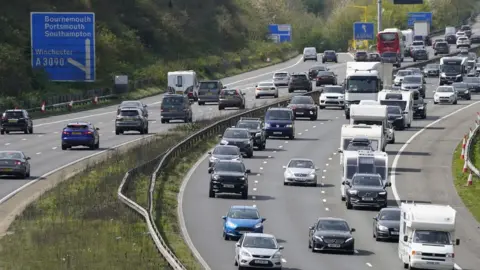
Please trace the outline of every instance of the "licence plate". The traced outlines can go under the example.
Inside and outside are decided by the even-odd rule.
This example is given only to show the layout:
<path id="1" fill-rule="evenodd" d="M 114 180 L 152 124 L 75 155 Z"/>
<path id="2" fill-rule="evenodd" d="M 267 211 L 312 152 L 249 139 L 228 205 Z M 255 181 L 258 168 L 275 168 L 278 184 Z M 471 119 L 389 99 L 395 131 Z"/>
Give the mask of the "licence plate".
<path id="1" fill-rule="evenodd" d="M 305 179 L 301 178 L 295 178 L 295 181 L 305 181 Z"/>
<path id="2" fill-rule="evenodd" d="M 223 186 L 223 187 L 228 188 L 234 188 L 234 185 L 230 184 L 226 184 L 224 185 Z"/>
<path id="3" fill-rule="evenodd" d="M 328 244 L 328 247 L 337 248 L 341 247 L 340 246 L 340 244 Z"/>
<path id="4" fill-rule="evenodd" d="M 301 115 L 305 114 L 302 112 L 296 112 L 296 114 Z"/>
<path id="5" fill-rule="evenodd" d="M 441 264 L 438 262 L 427 261 L 426 264 L 435 265 Z"/>
<path id="6" fill-rule="evenodd" d="M 392 235 L 399 235 L 399 232 L 391 232 Z"/>
<path id="7" fill-rule="evenodd" d="M 373 198 L 368 197 L 364 197 L 363 199 L 362 197 L 362 200 L 367 201 L 373 201 Z"/>
<path id="8" fill-rule="evenodd" d="M 277 135 L 281 135 L 283 133 L 281 132 L 273 132 L 273 134 Z"/>
<path id="9" fill-rule="evenodd" d="M 11 119 L 7 122 L 12 123 L 17 123 L 18 120 L 16 119 Z"/>
<path id="10" fill-rule="evenodd" d="M 10 168 L 4 168 L 2 169 L 1 170 L 1 171 L 8 172 L 12 171 L 12 169 Z"/>
<path id="11" fill-rule="evenodd" d="M 73 135 L 80 135 L 83 133 L 79 132 L 72 132 Z"/>
<path id="12" fill-rule="evenodd" d="M 255 260 L 255 263 L 258 264 L 268 264 L 268 261 L 264 260 Z"/>

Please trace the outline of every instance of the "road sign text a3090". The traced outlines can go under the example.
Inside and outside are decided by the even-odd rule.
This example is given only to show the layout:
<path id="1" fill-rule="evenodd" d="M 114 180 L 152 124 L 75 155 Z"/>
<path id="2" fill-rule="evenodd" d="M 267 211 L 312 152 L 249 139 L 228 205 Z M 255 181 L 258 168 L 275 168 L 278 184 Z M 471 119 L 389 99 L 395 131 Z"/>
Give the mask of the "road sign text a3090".
<path id="1" fill-rule="evenodd" d="M 90 82 L 95 81 L 95 14 L 90 12 L 31 12 L 31 63 L 33 69 L 41 69 L 45 70 L 51 81 Z"/>

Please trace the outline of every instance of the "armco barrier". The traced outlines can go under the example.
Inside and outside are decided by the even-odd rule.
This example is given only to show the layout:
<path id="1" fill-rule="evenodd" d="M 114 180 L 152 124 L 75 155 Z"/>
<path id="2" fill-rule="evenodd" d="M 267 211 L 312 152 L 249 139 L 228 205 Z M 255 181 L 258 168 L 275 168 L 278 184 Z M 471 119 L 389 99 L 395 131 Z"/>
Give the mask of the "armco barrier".
<path id="1" fill-rule="evenodd" d="M 475 141 L 479 139 L 478 134 L 480 133 L 478 133 L 480 129 L 480 115 L 478 114 L 477 113 L 477 118 L 475 121 L 475 125 L 474 129 L 469 132 L 468 138 L 465 147 L 465 153 L 464 157 L 465 161 L 467 164 L 468 169 L 478 177 L 480 177 L 480 173 L 479 169 L 475 167 L 475 165 L 471 162 L 470 158 L 472 149 L 470 149 L 470 147 Z"/>
<path id="2" fill-rule="evenodd" d="M 282 107 L 287 105 L 291 97 L 286 97 L 274 103 L 266 105 L 236 114 L 209 126 L 191 135 L 164 153 L 152 160 L 127 172 L 123 179 L 117 192 L 119 199 L 133 210 L 142 216 L 145 220 L 150 234 L 158 250 L 165 258 L 173 269 L 186 269 L 167 245 L 162 238 L 155 223 L 155 218 L 153 213 L 155 208 L 155 198 L 154 193 L 157 178 L 161 172 L 169 163 L 173 159 L 179 156 L 195 146 L 199 142 L 204 141 L 218 134 L 222 134 L 225 129 L 234 125 L 242 117 L 259 117 L 264 115 L 268 108 L 275 107 Z M 151 174 L 148 196 L 148 209 L 146 209 L 127 197 L 125 194 L 131 181 L 140 173 L 143 174 Z M 315 101 L 319 100 L 320 91 L 317 90 L 304 94 L 312 96 Z M 201 258 L 197 258 L 201 261 Z"/>

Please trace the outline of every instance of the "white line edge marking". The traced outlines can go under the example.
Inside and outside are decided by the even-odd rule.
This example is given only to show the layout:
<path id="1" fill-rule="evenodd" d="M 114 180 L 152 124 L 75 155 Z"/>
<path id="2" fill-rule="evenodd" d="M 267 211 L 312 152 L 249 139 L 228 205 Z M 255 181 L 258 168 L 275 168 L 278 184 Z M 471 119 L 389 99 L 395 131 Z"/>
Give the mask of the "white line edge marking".
<path id="1" fill-rule="evenodd" d="M 421 129 L 411 136 L 404 144 L 397 153 L 393 161 L 390 174 L 390 180 L 391 184 L 392 192 L 395 198 L 397 205 L 400 206 L 401 202 L 400 197 L 396 188 L 396 175 L 395 177 L 396 170 L 400 157 L 407 147 L 413 140 L 427 129 L 432 126 L 458 113 L 468 108 L 480 103 L 480 101 L 477 101 L 442 117 L 432 122 Z M 456 264 L 453 266 L 458 270 L 462 270 L 462 268 Z"/>

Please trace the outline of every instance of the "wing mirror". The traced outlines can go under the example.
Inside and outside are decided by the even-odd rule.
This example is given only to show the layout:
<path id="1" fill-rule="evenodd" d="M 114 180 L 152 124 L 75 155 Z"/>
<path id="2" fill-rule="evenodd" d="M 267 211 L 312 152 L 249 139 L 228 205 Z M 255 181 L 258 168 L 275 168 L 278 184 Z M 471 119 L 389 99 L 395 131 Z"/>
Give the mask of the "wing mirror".
<path id="1" fill-rule="evenodd" d="M 377 220 L 377 217 L 373 217 L 373 220 Z"/>
<path id="2" fill-rule="evenodd" d="M 25 160 L 30 160 L 32 158 L 30 157 L 26 157 Z"/>
<path id="3" fill-rule="evenodd" d="M 433 90 L 433 93 L 436 93 L 436 90 Z"/>
<path id="4" fill-rule="evenodd" d="M 283 250 L 285 248 L 283 246 L 279 246 L 278 248 L 279 250 Z"/>
<path id="5" fill-rule="evenodd" d="M 97 131 L 101 129 L 97 128 L 96 128 Z"/>
<path id="6" fill-rule="evenodd" d="M 261 137 L 261 133 L 257 133 L 256 132 L 255 137 Z"/>
<path id="7" fill-rule="evenodd" d="M 144 108 L 148 107 L 148 105 L 144 104 L 143 106 Z"/>
<path id="8" fill-rule="evenodd" d="M 207 153 L 210 155 L 213 153 L 210 151 Z"/>
<path id="9" fill-rule="evenodd" d="M 266 218 L 262 218 L 261 221 L 262 223 L 266 221 Z"/>
<path id="10" fill-rule="evenodd" d="M 309 230 L 313 230 L 314 228 L 315 227 L 311 226 L 310 225 Z"/>
<path id="11" fill-rule="evenodd" d="M 243 96 L 247 95 L 245 94 L 247 93 L 242 93 Z"/>
<path id="12" fill-rule="evenodd" d="M 226 216 L 222 216 L 222 219 L 225 220 L 226 220 L 227 217 Z"/>
<path id="13" fill-rule="evenodd" d="M 351 228 L 350 232 L 355 232 L 357 230 L 355 228 Z"/>
<path id="14" fill-rule="evenodd" d="M 385 187 L 391 187 L 391 182 L 387 182 L 386 184 L 385 182 Z"/>
<path id="15" fill-rule="evenodd" d="M 238 241 L 235 245 L 236 247 L 240 247 L 240 243 Z"/>
<path id="16" fill-rule="evenodd" d="M 458 245 L 460 245 L 460 239 L 456 239 L 456 240 L 455 244 Z"/>
<path id="17" fill-rule="evenodd" d="M 342 181 L 341 185 L 342 183 L 342 185 L 346 185 L 346 181 Z"/>
<path id="18" fill-rule="evenodd" d="M 210 168 L 208 168 L 208 172 L 210 175 L 213 171 L 213 170 L 210 166 Z"/>
<path id="19" fill-rule="evenodd" d="M 222 89 L 226 89 L 227 87 L 228 86 L 223 86 Z"/>
<path id="20" fill-rule="evenodd" d="M 246 171 L 247 174 L 250 174 L 251 172 L 250 168 L 249 170 L 248 168 Z"/>
<path id="21" fill-rule="evenodd" d="M 408 236 L 405 235 L 403 238 L 403 241 L 406 242 L 408 241 Z"/>
<path id="22" fill-rule="evenodd" d="M 286 166 L 282 166 L 283 169 L 286 169 L 288 167 Z"/>
<path id="23" fill-rule="evenodd" d="M 320 169 L 317 167 L 315 167 L 315 170 L 318 171 Z"/>
<path id="24" fill-rule="evenodd" d="M 343 153 L 343 149 L 339 148 L 338 149 L 338 153 Z"/>

